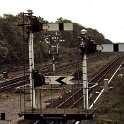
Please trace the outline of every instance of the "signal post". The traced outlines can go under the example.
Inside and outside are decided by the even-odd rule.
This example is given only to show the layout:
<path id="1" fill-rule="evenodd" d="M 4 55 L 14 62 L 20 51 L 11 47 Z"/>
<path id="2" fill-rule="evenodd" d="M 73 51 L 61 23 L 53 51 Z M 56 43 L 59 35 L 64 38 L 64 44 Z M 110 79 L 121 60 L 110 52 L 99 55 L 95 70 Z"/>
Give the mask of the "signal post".
<path id="1" fill-rule="evenodd" d="M 31 119 L 36 120 L 34 119 L 45 120 L 54 120 L 54 121 L 58 120 L 62 121 L 69 120 L 74 120 L 72 119 L 79 120 L 90 120 L 94 118 L 94 116 L 93 112 L 85 113 L 82 112 L 77 109 L 67 110 L 65 114 L 65 110 L 61 109 L 57 111 L 59 112 L 57 113 L 56 114 L 54 109 L 53 112 L 51 108 L 47 114 L 47 110 L 41 110 L 42 108 L 40 110 L 36 110 L 35 95 L 35 89 L 36 83 L 40 82 L 41 84 L 41 86 L 46 83 L 46 78 L 45 76 L 45 80 L 42 81 L 41 76 L 39 79 L 39 74 L 37 70 L 35 73 L 34 66 L 34 58 L 33 39 L 33 33 L 42 31 L 46 30 L 44 31 L 72 31 L 73 29 L 73 24 L 71 23 L 52 23 L 44 24 L 38 20 L 35 16 L 32 16 L 32 12 L 31 9 L 28 13 L 29 24 L 27 24 L 27 26 L 29 33 L 28 41 L 29 49 L 29 71 L 30 89 L 30 93 L 32 110 L 28 110 L 27 114 L 25 111 L 19 114 L 22 116 L 24 115 L 24 119 Z M 81 42 L 80 48 L 82 52 L 82 61 L 83 79 L 83 104 L 84 110 L 88 110 L 89 109 L 88 96 L 88 88 L 87 69 L 87 60 L 86 56 L 88 52 L 87 51 L 88 45 L 86 37 L 85 33 L 84 35 L 85 30 L 81 31 L 81 38 L 82 44 Z M 48 84 L 51 80 L 52 81 L 51 84 L 55 82 L 55 83 L 60 84 L 64 84 L 64 83 L 66 80 L 68 84 L 73 84 L 73 82 L 69 81 L 73 78 L 71 77 L 61 77 L 63 76 L 57 77 L 53 76 L 53 77 L 48 76 L 47 78 L 48 80 Z M 55 72 L 54 62 L 53 63 L 53 71 Z M 89 45 L 91 49 L 92 47 L 92 45 L 94 46 L 94 44 L 90 44 Z M 90 50 L 91 54 L 93 52 L 92 49 Z M 38 86 L 40 86 L 39 83 Z M 54 58 L 52 59 L 54 60 Z M 39 88 L 40 90 L 40 87 Z"/>
<path id="2" fill-rule="evenodd" d="M 83 108 L 86 110 L 88 110 L 89 106 L 88 99 L 88 85 L 87 70 L 87 62 L 86 47 L 86 36 L 87 38 L 86 34 L 86 30 L 81 30 L 81 31 L 78 38 L 82 41 L 81 42 L 80 46 L 82 58 L 82 74 L 83 88 Z"/>

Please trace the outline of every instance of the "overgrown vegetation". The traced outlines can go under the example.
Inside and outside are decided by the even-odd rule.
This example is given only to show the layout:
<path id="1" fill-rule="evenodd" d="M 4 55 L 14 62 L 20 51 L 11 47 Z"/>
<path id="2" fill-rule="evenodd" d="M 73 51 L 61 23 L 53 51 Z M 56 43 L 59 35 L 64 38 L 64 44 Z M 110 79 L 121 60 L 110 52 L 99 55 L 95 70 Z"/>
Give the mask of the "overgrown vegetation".
<path id="1" fill-rule="evenodd" d="M 15 16 L 10 14 L 4 14 L 3 17 L 1 15 L 0 20 L 0 64 L 1 66 L 0 67 L 1 69 L 9 67 L 24 65 L 24 62 L 28 62 L 28 47 L 26 29 L 25 30 L 25 39 L 23 39 L 23 33 L 22 28 L 17 26 L 17 25 L 22 23 L 22 13 L 19 13 L 19 14 Z M 85 27 L 77 23 L 74 23 L 74 30 L 71 32 L 58 32 L 58 34 L 62 36 L 60 37 L 65 40 L 65 42 L 61 42 L 60 45 L 62 50 L 60 50 L 60 58 L 64 55 L 68 55 L 68 51 L 71 49 L 78 47 L 79 43 L 77 39 L 77 37 L 81 29 L 87 29 L 88 33 L 88 34 L 95 42 L 100 43 L 108 43 L 112 42 L 110 41 L 103 36 L 104 35 L 100 33 L 95 29 L 89 28 L 85 28 Z M 43 31 L 45 32 L 39 32 L 34 35 L 34 43 L 35 59 L 35 63 L 41 63 L 45 61 L 48 61 L 50 58 L 48 54 L 48 45 L 43 41 L 45 41 L 45 37 L 49 35 L 54 36 L 55 34 L 55 32 L 48 32 L 50 33 Z M 56 22 L 72 22 L 72 21 L 59 17 Z M 39 19 L 44 22 L 48 22 L 49 21 L 43 20 L 40 16 Z M 72 54 L 74 54 L 75 51 L 74 50 Z"/>
<path id="2" fill-rule="evenodd" d="M 96 108 L 97 107 L 96 115 L 97 115 L 95 120 L 89 123 L 92 124 L 109 124 L 107 123 L 112 124 L 123 124 L 124 120 L 124 92 L 123 88 L 124 90 L 124 82 L 123 84 L 124 78 L 124 65 L 122 65 L 122 67 L 118 72 L 111 82 L 109 86 L 113 88 L 106 93 L 104 93 L 98 101 Z"/>

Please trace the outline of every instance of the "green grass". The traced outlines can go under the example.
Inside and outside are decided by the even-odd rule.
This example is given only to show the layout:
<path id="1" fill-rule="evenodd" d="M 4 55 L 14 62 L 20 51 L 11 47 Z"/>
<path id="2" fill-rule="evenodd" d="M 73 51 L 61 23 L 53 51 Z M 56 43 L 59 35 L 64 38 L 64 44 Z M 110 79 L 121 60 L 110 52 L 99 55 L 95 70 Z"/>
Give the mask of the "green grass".
<path id="1" fill-rule="evenodd" d="M 97 116 L 97 121 L 100 122 L 104 122 L 110 120 L 109 124 L 123 124 L 124 122 L 124 68 L 121 68 L 117 74 L 112 81 L 110 85 L 111 86 L 115 88 L 111 91 L 108 91 L 108 93 L 102 95 L 97 104 L 98 107 L 99 105 L 99 111 L 97 111 L 97 114 L 100 116 Z M 123 76 L 118 76 L 119 74 L 123 74 Z"/>

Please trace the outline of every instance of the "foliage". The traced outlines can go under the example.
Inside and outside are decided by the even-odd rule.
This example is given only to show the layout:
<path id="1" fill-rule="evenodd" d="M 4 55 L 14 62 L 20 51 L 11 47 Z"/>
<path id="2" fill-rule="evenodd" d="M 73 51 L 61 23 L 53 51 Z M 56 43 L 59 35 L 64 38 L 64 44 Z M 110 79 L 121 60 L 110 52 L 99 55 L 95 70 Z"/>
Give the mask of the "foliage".
<path id="1" fill-rule="evenodd" d="M 75 79 L 81 79 L 82 77 L 82 70 L 80 69 L 76 71 L 75 71 L 73 75 Z"/>
<path id="2" fill-rule="evenodd" d="M 6 64 L 15 65 L 20 65 L 24 64 L 24 61 L 25 59 L 28 64 L 28 46 L 27 37 L 28 39 L 27 29 L 25 28 L 24 27 L 25 33 L 23 33 L 22 27 L 18 27 L 17 25 L 22 23 L 23 21 L 23 13 L 19 13 L 19 14 L 15 16 L 11 14 L 4 14 L 2 18 L 2 16 L 0 16 L 0 64 Z M 83 26 L 77 23 L 73 23 L 73 31 L 69 32 L 60 31 L 58 32 L 57 33 L 60 39 L 65 40 L 65 42 L 60 42 L 60 49 L 63 48 L 63 50 L 60 50 L 60 54 L 65 55 L 63 54 L 69 53 L 69 49 L 71 49 L 79 46 L 79 42 L 77 39 L 78 35 L 82 29 L 87 29 L 88 31 L 88 35 L 92 38 L 99 43 L 110 43 L 110 41 L 109 40 L 104 38 L 104 36 L 95 29 L 90 28 L 86 28 Z M 44 42 L 46 37 L 50 35 L 51 36 L 55 36 L 55 33 L 57 32 L 49 32 L 43 31 L 34 34 L 34 44 L 35 58 L 35 62 L 38 63 L 40 63 L 49 60 L 48 51 L 48 44 L 47 44 Z M 73 21 L 65 19 L 64 19 L 61 17 L 57 19 L 56 23 L 70 23 Z M 39 16 L 40 17 L 38 17 L 41 22 L 49 23 L 47 22 L 49 21 L 45 20 Z M 24 19 L 25 21 L 27 20 L 25 19 Z M 25 37 L 22 36 L 25 35 Z"/>
<path id="3" fill-rule="evenodd" d="M 95 29 L 89 28 L 87 28 L 87 33 L 91 39 L 93 39 L 96 43 L 100 44 L 105 43 L 111 43 L 111 41 L 107 39 L 105 39 L 104 35 L 100 33 Z"/>

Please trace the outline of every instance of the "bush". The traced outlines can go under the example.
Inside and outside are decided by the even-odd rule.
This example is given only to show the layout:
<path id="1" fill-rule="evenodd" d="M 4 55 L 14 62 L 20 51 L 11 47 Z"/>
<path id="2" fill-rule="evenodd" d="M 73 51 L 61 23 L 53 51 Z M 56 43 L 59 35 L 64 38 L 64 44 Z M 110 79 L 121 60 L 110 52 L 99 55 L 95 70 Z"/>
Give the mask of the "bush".
<path id="1" fill-rule="evenodd" d="M 80 69 L 76 71 L 75 71 L 73 75 L 75 79 L 82 79 L 82 70 Z"/>

